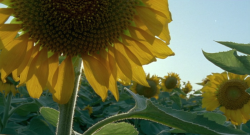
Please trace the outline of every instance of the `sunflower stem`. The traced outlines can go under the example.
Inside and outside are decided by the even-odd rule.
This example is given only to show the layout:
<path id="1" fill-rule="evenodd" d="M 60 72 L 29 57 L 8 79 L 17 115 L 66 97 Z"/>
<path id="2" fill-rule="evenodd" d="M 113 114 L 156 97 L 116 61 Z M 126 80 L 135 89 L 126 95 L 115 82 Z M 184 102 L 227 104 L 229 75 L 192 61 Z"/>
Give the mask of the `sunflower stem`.
<path id="1" fill-rule="evenodd" d="M 75 80 L 74 89 L 71 97 L 68 103 L 64 104 L 59 104 L 59 113 L 60 111 L 58 122 L 57 128 L 56 135 L 69 135 L 74 134 L 72 129 L 74 113 L 77 96 L 78 91 L 79 87 L 82 70 L 82 59 L 80 58 L 74 63 L 75 69 Z"/>
<path id="2" fill-rule="evenodd" d="M 9 117 L 9 113 L 11 105 L 12 96 L 12 92 L 9 92 L 8 96 L 7 94 L 7 99 L 4 103 L 4 112 L 3 116 L 2 123 L 1 127 L 0 132 L 4 129 L 7 123 Z"/>

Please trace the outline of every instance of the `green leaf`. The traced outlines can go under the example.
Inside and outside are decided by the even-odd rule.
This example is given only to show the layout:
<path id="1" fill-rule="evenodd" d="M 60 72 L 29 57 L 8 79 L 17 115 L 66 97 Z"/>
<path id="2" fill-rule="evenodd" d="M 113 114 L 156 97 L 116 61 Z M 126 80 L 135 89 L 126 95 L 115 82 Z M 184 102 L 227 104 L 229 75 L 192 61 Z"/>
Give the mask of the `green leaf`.
<path id="1" fill-rule="evenodd" d="M 174 87 L 173 92 L 178 92 L 180 94 L 186 95 L 186 93 L 185 93 L 179 88 L 175 88 Z"/>
<path id="2" fill-rule="evenodd" d="M 216 41 L 217 42 L 230 48 L 234 49 L 238 51 L 246 54 L 250 54 L 250 44 L 246 44 L 238 43 L 230 42 Z"/>
<path id="3" fill-rule="evenodd" d="M 180 97 L 177 93 L 173 93 L 172 95 L 171 93 L 170 99 L 173 100 L 181 109 L 182 103 Z"/>
<path id="4" fill-rule="evenodd" d="M 35 112 L 39 111 L 39 109 L 41 106 L 36 103 L 26 103 L 24 104 L 23 104 L 17 107 L 10 111 L 12 112 L 9 113 L 13 114 L 11 113 L 16 113 L 21 116 L 25 116 L 31 112 Z"/>
<path id="5" fill-rule="evenodd" d="M 55 127 L 57 126 L 58 119 L 59 115 L 59 112 L 57 110 L 47 107 L 41 107 L 40 111 L 41 115 L 45 118 L 45 120 Z"/>
<path id="6" fill-rule="evenodd" d="M 119 122 L 121 123 L 111 123 L 106 125 L 97 132 L 93 134 L 95 135 L 138 135 L 138 133 L 136 129 L 130 124 L 123 122 Z"/>
<path id="7" fill-rule="evenodd" d="M 207 53 L 203 51 L 204 56 L 211 62 L 217 66 L 229 72 L 231 72 L 237 74 L 245 75 L 246 74 L 250 74 L 250 66 L 249 68 L 250 62 L 250 56 L 238 56 L 236 51 L 235 50 L 231 50 L 226 52 L 212 53 Z"/>
<path id="8" fill-rule="evenodd" d="M 203 116 L 209 119 L 210 120 L 214 121 L 219 124 L 223 125 L 225 123 L 226 119 L 227 118 L 223 115 L 218 113 L 211 112 L 207 112 L 207 113 L 202 114 L 205 115 Z"/>
<path id="9" fill-rule="evenodd" d="M 140 123 L 140 127 L 143 133 L 147 135 L 155 135 L 159 133 L 163 130 L 167 129 L 169 128 L 164 125 L 154 122 L 145 120 L 141 120 Z"/>
<path id="10" fill-rule="evenodd" d="M 180 129 L 172 129 L 167 132 L 171 133 L 187 133 L 187 132 Z"/>
<path id="11" fill-rule="evenodd" d="M 153 121 L 174 128 L 180 129 L 189 133 L 204 134 L 204 133 L 213 135 L 224 134 L 246 134 L 245 132 L 238 130 L 226 127 L 215 122 L 210 120 L 202 115 L 199 115 L 179 110 L 175 110 L 169 107 L 167 107 L 158 104 L 137 94 L 135 94 L 129 90 L 127 90 L 133 97 L 134 98 L 136 103 L 135 107 L 131 109 L 128 113 L 120 114 L 113 116 L 110 117 L 104 120 L 99 122 L 90 128 L 83 134 L 88 135 L 89 135 L 93 133 L 105 125 L 112 122 L 125 119 L 134 119 L 132 118 L 143 119 Z"/>
<path id="12" fill-rule="evenodd" d="M 30 130 L 34 132 L 38 135 L 54 135 L 54 134 L 50 129 L 48 124 L 42 119 L 38 117 L 32 119 L 30 124 L 28 128 L 28 130 Z"/>

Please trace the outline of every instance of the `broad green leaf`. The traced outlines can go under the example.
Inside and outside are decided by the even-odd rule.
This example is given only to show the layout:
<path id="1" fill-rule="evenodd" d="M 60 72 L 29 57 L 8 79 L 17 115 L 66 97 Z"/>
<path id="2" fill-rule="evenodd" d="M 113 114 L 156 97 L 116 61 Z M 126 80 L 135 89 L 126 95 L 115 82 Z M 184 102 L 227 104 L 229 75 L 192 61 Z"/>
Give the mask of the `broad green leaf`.
<path id="1" fill-rule="evenodd" d="M 246 44 L 238 43 L 230 42 L 216 41 L 217 42 L 230 48 L 234 49 L 238 51 L 246 54 L 250 54 L 250 44 Z"/>
<path id="2" fill-rule="evenodd" d="M 41 107 L 40 111 L 41 115 L 45 118 L 45 120 L 55 127 L 57 126 L 58 116 L 59 118 L 59 112 L 56 110 L 52 108 L 46 107 Z"/>
<path id="3" fill-rule="evenodd" d="M 50 129 L 48 124 L 42 119 L 38 117 L 32 119 L 30 124 L 28 128 L 28 130 L 30 130 L 34 132 L 38 135 L 54 135 L 54 134 Z"/>
<path id="4" fill-rule="evenodd" d="M 121 123 L 111 123 L 106 125 L 97 132 L 92 135 L 138 135 L 138 133 L 136 129 L 135 129 L 133 125 L 123 122 L 119 122 Z"/>
<path id="5" fill-rule="evenodd" d="M 203 51 L 204 56 L 211 62 L 217 66 L 229 72 L 233 72 L 232 73 L 244 75 L 245 74 L 250 74 L 250 66 L 249 68 L 250 62 L 250 56 L 238 56 L 236 51 L 235 50 L 231 50 L 226 52 L 212 53 L 207 53 Z"/>
<path id="6" fill-rule="evenodd" d="M 221 125 L 225 123 L 226 119 L 227 118 L 223 115 L 218 113 L 211 112 L 207 112 L 207 113 L 202 114 L 205 115 L 203 116 L 209 119 L 210 120 L 214 121 L 219 124 L 221 124 Z"/>
<path id="7" fill-rule="evenodd" d="M 238 130 L 226 127 L 222 125 L 216 123 L 216 122 L 209 120 L 202 115 L 198 115 L 193 113 L 186 112 L 181 110 L 175 110 L 169 107 L 166 107 L 157 103 L 153 102 L 150 100 L 137 94 L 135 94 L 129 90 L 127 90 L 133 97 L 135 99 L 136 103 L 135 107 L 131 109 L 128 113 L 120 114 L 113 116 L 110 117 L 104 120 L 99 122 L 87 130 L 84 134 L 85 135 L 89 135 L 93 133 L 105 125 L 112 122 L 124 119 L 143 119 L 152 121 L 157 122 L 170 127 L 180 129 L 187 132 L 187 133 L 204 134 L 204 133 L 213 135 L 224 134 L 246 134 L 245 132 Z"/>

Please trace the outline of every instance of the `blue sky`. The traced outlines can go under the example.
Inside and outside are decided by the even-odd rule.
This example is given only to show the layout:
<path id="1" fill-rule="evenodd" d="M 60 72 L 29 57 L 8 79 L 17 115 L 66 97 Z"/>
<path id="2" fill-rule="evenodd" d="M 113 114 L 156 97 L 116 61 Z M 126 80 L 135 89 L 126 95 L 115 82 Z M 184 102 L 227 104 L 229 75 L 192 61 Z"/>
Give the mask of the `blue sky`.
<path id="1" fill-rule="evenodd" d="M 165 76 L 169 72 L 174 72 L 178 73 L 182 81 L 190 81 L 194 89 L 199 89 L 202 87 L 195 84 L 213 72 L 223 72 L 223 70 L 208 61 L 202 54 L 202 50 L 212 53 L 230 50 L 230 49 L 213 41 L 229 41 L 241 43 L 250 43 L 250 0 L 169 0 L 169 7 L 172 14 L 173 21 L 169 24 L 170 34 L 171 35 L 170 48 L 174 51 L 176 55 L 172 57 L 169 57 L 163 60 L 159 59 L 155 62 L 144 66 L 145 73 L 155 74 L 161 77 Z"/>
<path id="2" fill-rule="evenodd" d="M 169 0 L 169 7 L 172 14 L 173 21 L 169 25 L 170 32 L 171 36 L 170 47 L 175 53 L 176 55 L 163 60 L 159 59 L 155 62 L 144 66 L 145 73 L 155 74 L 161 77 L 165 76 L 169 72 L 174 72 L 178 73 L 182 81 L 190 81 L 194 89 L 200 89 L 201 87 L 195 84 L 213 72 L 222 72 L 223 70 L 217 67 L 204 58 L 202 51 L 213 52 L 226 51 L 230 49 L 213 41 L 231 41 L 241 43 L 250 43 L 250 0 Z M 0 7 L 4 7 L 1 4 Z"/>

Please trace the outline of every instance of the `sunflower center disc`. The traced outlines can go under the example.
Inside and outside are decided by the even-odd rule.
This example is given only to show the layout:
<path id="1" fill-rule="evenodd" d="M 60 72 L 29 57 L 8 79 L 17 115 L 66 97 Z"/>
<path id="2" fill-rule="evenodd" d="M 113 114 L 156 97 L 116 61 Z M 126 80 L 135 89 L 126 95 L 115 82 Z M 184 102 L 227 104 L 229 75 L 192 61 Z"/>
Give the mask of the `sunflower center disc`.
<path id="1" fill-rule="evenodd" d="M 147 80 L 148 83 L 150 87 L 146 87 L 139 84 L 136 86 L 136 90 L 139 95 L 143 95 L 145 97 L 150 98 L 156 95 L 157 91 L 157 85 L 154 81 L 150 80 Z"/>
<path id="2" fill-rule="evenodd" d="M 244 104 L 248 103 L 249 99 L 250 99 L 250 95 L 246 92 L 245 91 L 248 87 L 246 83 L 240 80 L 228 80 L 228 81 L 221 85 L 221 86 L 219 89 L 219 91 L 217 97 L 219 102 L 221 106 L 225 106 L 225 108 L 233 110 L 239 109 L 243 107 L 244 105 Z"/>
<path id="3" fill-rule="evenodd" d="M 14 2 L 11 6 L 14 10 L 14 15 L 18 20 L 22 21 L 22 26 L 24 31 L 27 31 L 32 39 L 38 42 L 41 46 L 46 47 L 53 52 L 56 52 L 74 56 L 80 54 L 91 52 L 94 52 L 106 47 L 114 42 L 114 40 L 118 38 L 127 27 L 133 19 L 135 6 L 137 4 L 136 0 L 11 0 Z"/>
<path id="4" fill-rule="evenodd" d="M 175 86 L 176 86 L 178 81 L 177 78 L 173 77 L 169 77 L 165 80 L 165 84 L 166 88 L 171 89 L 175 88 Z"/>

